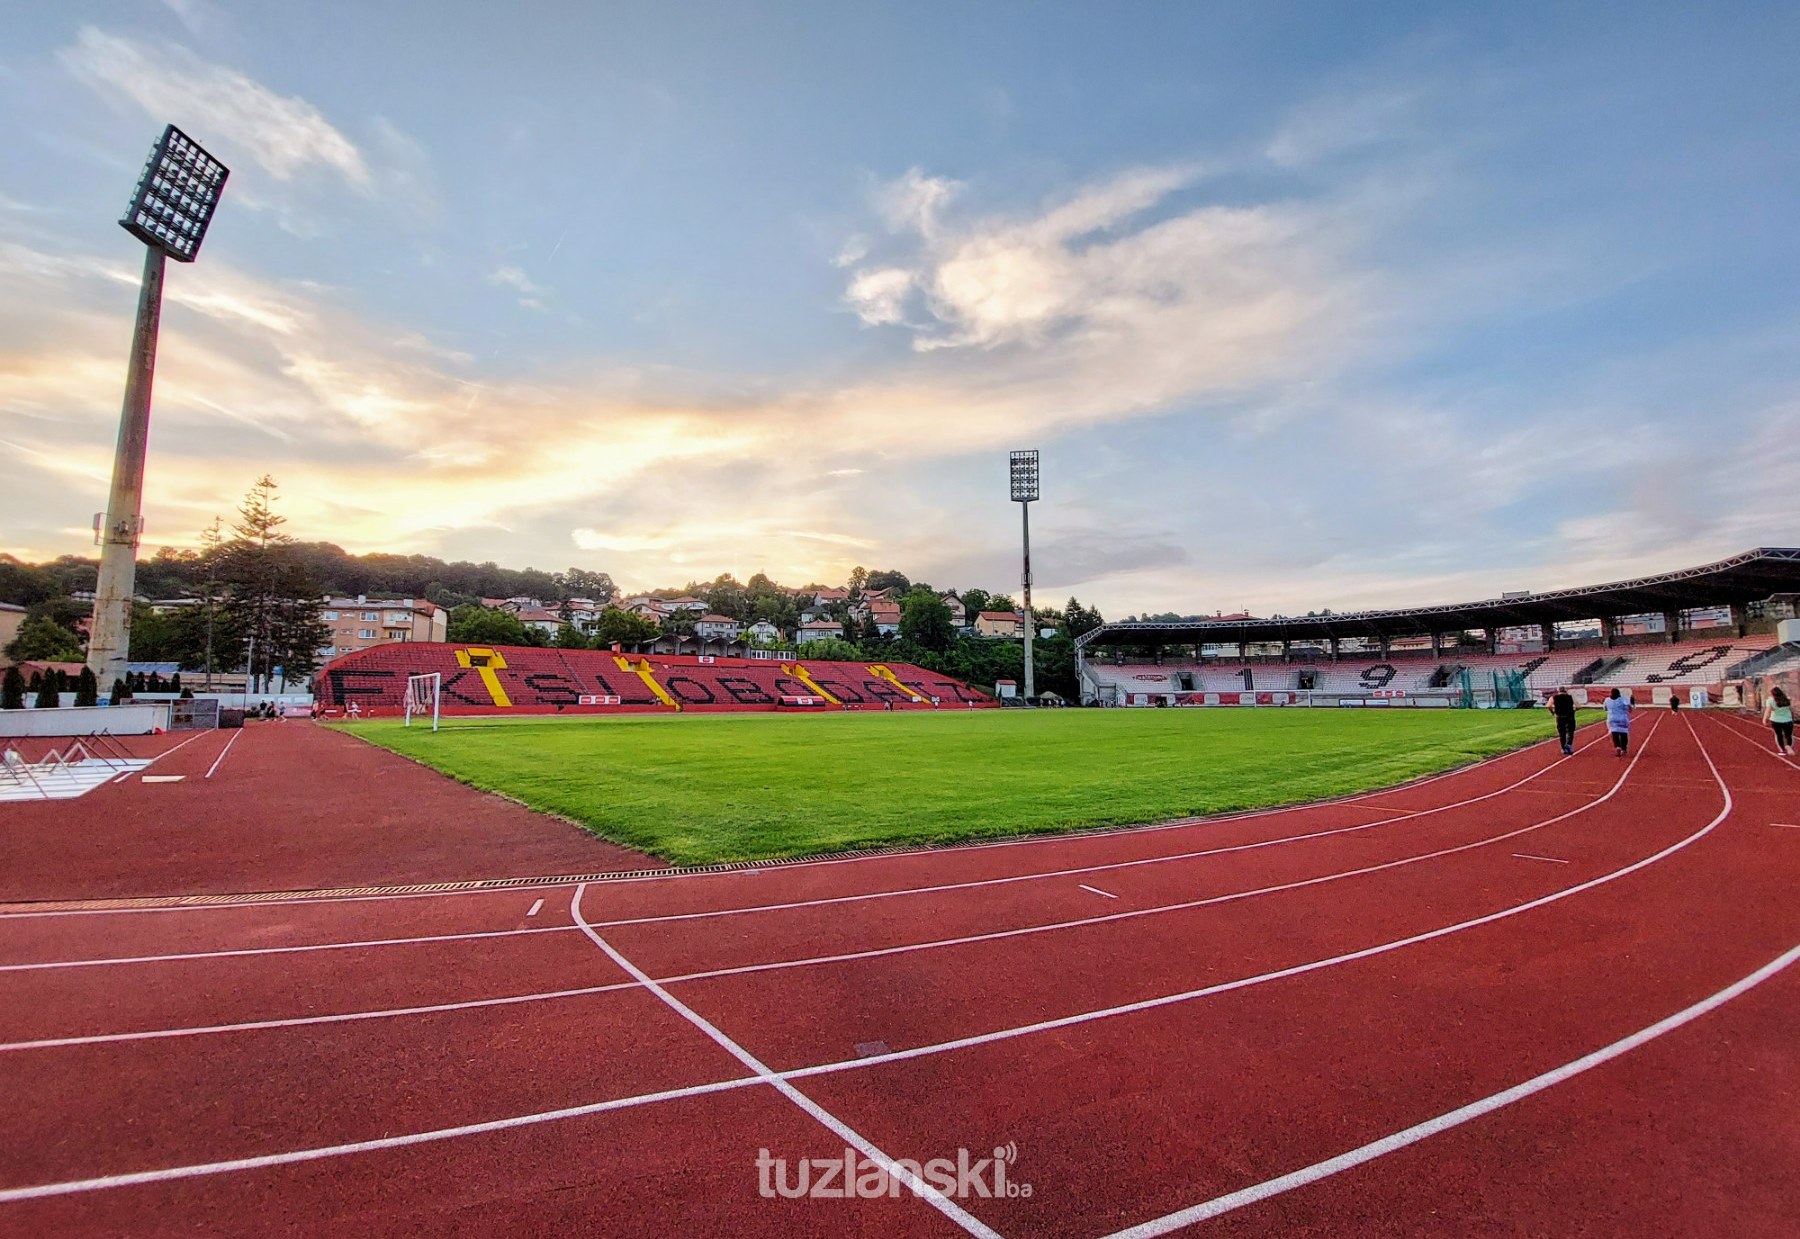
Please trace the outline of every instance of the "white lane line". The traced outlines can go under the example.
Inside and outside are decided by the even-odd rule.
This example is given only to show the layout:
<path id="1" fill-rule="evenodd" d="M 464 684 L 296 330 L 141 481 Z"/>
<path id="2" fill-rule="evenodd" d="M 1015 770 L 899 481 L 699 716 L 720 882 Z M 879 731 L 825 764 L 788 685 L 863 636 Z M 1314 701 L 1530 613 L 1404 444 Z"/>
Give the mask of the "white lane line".
<path id="1" fill-rule="evenodd" d="M 1303 887 L 1439 857 L 1500 841 L 1554 824 L 1610 799 L 1627 779 L 1655 734 L 1655 724 L 1610 791 L 1574 810 L 1516 830 L 1455 847 L 1294 882 L 1106 916 L 1071 920 L 942 940 L 828 956 L 812 957 L 682 975 L 664 980 L 682 981 L 749 972 L 840 962 L 939 947 L 959 945 L 1187 909 Z M 0 972 L 168 962 L 176 960 L 280 954 L 513 936 L 519 934 L 572 931 L 573 925 L 540 928 L 486 931 L 458 934 L 175 954 L 0 965 Z M 1261 847 L 1284 839 L 1199 852 L 1192 855 L 1203 856 Z M 1307 838 L 1369 828 L 1360 825 L 1290 838 Z M 645 923 L 641 920 L 594 923 L 600 928 Z M 944 890 L 986 885 L 987 881 L 952 885 Z M 1116 868 L 1141 862 L 1122 862 L 1097 868 Z M 831 899 L 793 906 L 809 906 L 815 902 L 834 903 L 842 900 Z M 665 919 L 688 919 L 684 916 Z"/>
<path id="2" fill-rule="evenodd" d="M 351 1154 L 404 1147 L 596 1114 L 665 1101 L 727 1091 L 765 1083 L 759 1076 L 744 1077 L 632 1096 L 539 1113 L 382 1138 L 244 1158 L 0 1190 L 0 1203 L 293 1164 Z"/>
<path id="3" fill-rule="evenodd" d="M 379 1009 L 347 1013 L 120 1033 L 83 1035 L 0 1044 L 0 1053 L 39 1049 L 66 1048 L 78 1046 L 264 1030 L 361 1021 L 510 1005 L 604 993 L 638 988 L 635 982 L 626 981 L 588 987 L 408 1007 Z"/>
<path id="4" fill-rule="evenodd" d="M 1783 823 L 1771 823 L 1771 825 L 1781 828 L 1794 829 L 1800 829 L 1800 825 Z"/>
<path id="5" fill-rule="evenodd" d="M 574 926 L 554 926 L 395 938 L 256 948 L 244 948 L 171 954 L 5 964 L 0 966 L 0 973 L 70 968 L 169 962 L 186 960 L 258 956 L 471 940 L 543 933 L 573 932 Z"/>
<path id="6" fill-rule="evenodd" d="M 226 756 L 244 732 L 241 728 L 234 733 L 206 773 L 204 778 L 209 780 L 224 761 Z"/>
<path id="7" fill-rule="evenodd" d="M 1467 850 L 1553 824 L 1563 818 L 1552 818 L 1505 834 L 1440 851 L 1278 885 L 1236 891 L 1190 901 L 983 933 L 831 955 L 780 960 L 657 977 L 664 985 L 883 957 L 1115 922 L 1215 905 L 1324 883 Z M 60 1048 L 78 1045 L 290 1027 L 552 1000 L 635 986 L 635 981 L 610 985 L 406 1008 L 376 1010 L 279 1020 L 71 1037 L 43 1041 L 0 1044 L 0 1052 L 23 1049 Z M 1085 885 L 1081 888 L 1116 900 L 1116 895 Z M 1617 783 L 1622 784 L 1632 771 L 1629 764 Z M 1638 751 L 1640 757 L 1650 744 L 1648 737 Z"/>
<path id="8" fill-rule="evenodd" d="M 185 780 L 185 775 L 145 775 L 140 777 L 140 782 L 147 784 L 158 784 L 177 783 Z"/>
<path id="9" fill-rule="evenodd" d="M 1495 763 L 1526 755 L 1553 743 L 1549 739 L 1392 787 L 1380 788 L 1342 798 L 1280 806 L 1236 814 L 1182 819 L 1119 830 L 1087 832 L 1075 831 L 944 847 L 921 846 L 874 856 L 837 857 L 782 865 L 781 871 L 839 865 L 957 855 L 968 852 L 1059 843 L 1072 844 L 1176 830 L 1202 829 L 1306 811 L 1355 805 L 1379 795 L 1416 788 L 1465 775 Z M 177 904 L 147 907 L 70 909 L 0 913 L 0 922 L 13 919 L 102 916 L 213 911 L 263 907 L 324 906 L 333 904 L 479 896 L 506 892 L 459 890 L 265 900 L 241 904 Z M 745 870 L 730 870 L 701 873 L 652 874 L 616 881 L 608 886 L 744 876 Z M 571 886 L 571 879 L 551 877 L 542 882 L 511 888 L 511 892 L 562 889 Z M 1589 723 L 1580 730 L 1588 731 L 1602 725 Z M 1548 773 L 1559 761 L 1539 772 Z M 1595 740 L 1583 745 L 1582 750 L 1600 741 Z"/>
<path id="10" fill-rule="evenodd" d="M 1662 851 L 1603 876 L 1508 909 L 1373 947 L 1194 991 L 885 1055 L 824 1064 L 780 1073 L 788 1080 L 858 1069 L 897 1059 L 918 1057 L 1200 998 L 1214 993 L 1243 988 L 1368 957 L 1513 916 L 1603 884 L 1653 864 L 1711 832 L 1730 813 L 1730 795 L 1714 767 L 1714 775 L 1726 795 L 1726 808 L 1706 827 Z M 536 1124 L 674 1098 L 738 1088 L 765 1082 L 757 1075 L 676 1090 L 518 1116 L 474 1125 L 431 1130 L 376 1140 L 123 1175 L 0 1190 L 0 1202 L 293 1163 Z"/>
<path id="11" fill-rule="evenodd" d="M 1310 1166 L 1113 1233 L 1105 1239 L 1149 1239 L 1304 1186 L 1437 1135 L 1547 1089 L 1630 1052 L 1717 1009 L 1800 960 L 1799 944 L 1754 972 L 1706 998 L 1622 1039 L 1507 1089 Z"/>
<path id="12" fill-rule="evenodd" d="M 537 898 L 525 916 L 530 917 L 535 917 L 543 907 L 545 900 L 542 898 Z"/>
<path id="13" fill-rule="evenodd" d="M 613 961 L 670 1008 L 811 1117 L 874 1162 L 966 1232 L 984 1239 L 1000 1239 L 999 1235 L 916 1174 L 899 1165 L 874 1144 L 772 1070 L 733 1039 L 667 991 L 611 945 L 584 919 L 580 907 L 586 883 L 576 886 L 569 911 L 574 924 Z"/>
<path id="14" fill-rule="evenodd" d="M 1736 726 L 1719 715 L 1714 715 L 1714 721 L 1733 735 L 1758 751 L 1774 758 L 1783 765 L 1793 765 L 1793 758 L 1787 758 L 1768 745 L 1773 743 L 1773 731 L 1767 735 L 1760 733 L 1753 735 Z M 1743 722 L 1751 722 L 1747 718 Z"/>
<path id="15" fill-rule="evenodd" d="M 1569 860 L 1529 854 L 1514 853 L 1513 856 L 1515 858 L 1546 862 L 1550 863 L 1569 864 Z"/>
<path id="16" fill-rule="evenodd" d="M 1660 851 L 1617 870 L 1509 908 L 1373 946 L 1245 978 L 1160 997 L 867 1058 L 846 1060 L 788 1072 L 793 1079 L 838 1072 L 864 1066 L 925 1056 L 1181 1003 L 1376 956 L 1521 914 L 1619 879 L 1664 859 L 1711 833 L 1732 812 L 1731 794 L 1714 767 L 1714 775 L 1725 797 L 1724 807 L 1706 826 Z"/>

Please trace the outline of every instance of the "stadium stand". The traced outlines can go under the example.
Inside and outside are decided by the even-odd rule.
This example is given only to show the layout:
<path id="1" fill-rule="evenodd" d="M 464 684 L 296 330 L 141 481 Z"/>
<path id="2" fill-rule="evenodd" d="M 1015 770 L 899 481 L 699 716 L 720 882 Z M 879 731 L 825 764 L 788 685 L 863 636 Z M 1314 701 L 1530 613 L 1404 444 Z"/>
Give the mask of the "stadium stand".
<path id="1" fill-rule="evenodd" d="M 1725 669 L 1774 648 L 1773 636 L 1755 635 L 1597 650 L 1591 647 L 1522 654 L 1451 653 L 1438 657 L 1416 654 L 1381 656 L 1348 655 L 1338 660 L 1218 660 L 1199 663 L 1168 661 L 1164 665 L 1088 663 L 1084 671 L 1094 694 L 1109 704 L 1155 704 L 1153 698 L 1221 694 L 1229 698 L 1242 692 L 1310 692 L 1337 697 L 1444 694 L 1459 691 L 1465 670 L 1478 690 L 1490 684 L 1494 675 L 1519 674 L 1530 691 L 1541 695 L 1563 685 L 1600 690 L 1595 697 L 1614 686 L 1632 689 L 1639 700 L 1653 700 L 1657 688 L 1715 686 L 1725 679 Z M 1230 701 L 1168 701 L 1163 704 L 1238 704 Z"/>
<path id="2" fill-rule="evenodd" d="M 398 715 L 404 710 L 408 676 L 441 674 L 440 701 L 444 715 L 470 714 L 963 708 L 995 706 L 994 699 L 955 679 L 908 664 L 871 664 L 806 661 L 786 663 L 763 660 L 667 655 L 628 655 L 602 651 L 406 642 L 373 647 L 334 659 L 315 674 L 315 700 L 327 715 Z"/>

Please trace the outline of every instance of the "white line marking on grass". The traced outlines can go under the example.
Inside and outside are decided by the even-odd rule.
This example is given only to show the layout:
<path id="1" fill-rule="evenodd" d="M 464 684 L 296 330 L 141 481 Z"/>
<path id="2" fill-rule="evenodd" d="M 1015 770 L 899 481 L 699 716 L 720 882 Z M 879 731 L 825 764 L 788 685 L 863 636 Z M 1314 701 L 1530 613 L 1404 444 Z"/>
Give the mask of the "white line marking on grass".
<path id="1" fill-rule="evenodd" d="M 209 780 L 224 761 L 226 756 L 244 732 L 240 729 L 230 738 L 206 773 L 204 777 Z"/>
<path id="2" fill-rule="evenodd" d="M 1117 895 L 1092 886 L 1080 884 L 1080 889 L 1085 890 L 1097 895 L 1112 899 L 1118 899 Z"/>
<path id="3" fill-rule="evenodd" d="M 544 898 L 537 898 L 525 916 L 530 917 L 535 917 L 543 907 L 545 902 Z"/>
<path id="4" fill-rule="evenodd" d="M 1442 1133 L 1552 1087 L 1636 1049 L 1715 1010 L 1791 966 L 1800 956 L 1799 944 L 1756 971 L 1708 997 L 1618 1041 L 1512 1087 L 1308 1167 L 1114 1233 L 1105 1239 L 1149 1239 L 1315 1182 Z"/>
<path id="5" fill-rule="evenodd" d="M 677 999 L 600 936 L 582 916 L 581 903 L 586 884 L 576 886 L 569 911 L 574 924 L 612 960 L 669 1007 L 801 1109 L 844 1141 L 858 1149 L 864 1157 L 882 1166 L 885 1171 L 970 1234 L 987 1239 L 1001 1239 L 996 1233 L 924 1180 L 895 1163 L 883 1151 L 771 1069 L 709 1021 Z"/>
<path id="6" fill-rule="evenodd" d="M 1566 864 L 1570 863 L 1569 860 L 1529 854 L 1514 853 L 1512 857 L 1517 858 L 1551 863 Z"/>
<path id="7" fill-rule="evenodd" d="M 1200 998 L 1214 993 L 1243 988 L 1376 955 L 1510 917 L 1596 887 L 1660 861 L 1712 831 L 1731 812 L 1731 795 L 1713 766 L 1713 772 L 1726 796 L 1726 807 L 1707 827 L 1663 850 L 1610 873 L 1514 907 L 1374 947 L 1198 990 L 880 1056 L 824 1064 L 780 1073 L 784 1081 L 857 1069 L 897 1059 L 918 1057 Z M 305 1150 L 120 1175 L 0 1190 L 0 1203 L 309 1161 L 362 1152 L 424 1143 L 554 1121 L 672 1099 L 736 1089 L 767 1082 L 755 1075 L 706 1084 L 462 1126 Z"/>
<path id="8" fill-rule="evenodd" d="M 1358 805 L 1373 797 L 1458 777 L 1495 763 L 1531 753 L 1555 742 L 1546 740 L 1391 787 L 1380 788 L 1344 797 L 1211 817 L 1186 818 L 1118 830 L 1074 831 L 944 847 L 924 845 L 868 856 L 832 857 L 781 866 L 783 871 L 999 849 L 1059 843 L 1069 844 L 1170 831 L 1222 826 L 1303 811 Z M 418 891 L 371 895 L 329 896 L 263 900 L 239 904 L 219 903 L 0 912 L 0 921 L 11 919 L 100 916 L 212 911 L 245 907 L 322 906 L 339 903 L 382 902 L 495 894 L 493 889 L 464 889 L 441 891 Z M 746 876 L 744 870 L 730 870 L 699 873 L 649 874 L 619 881 L 616 885 Z M 572 879 L 550 876 L 541 881 L 513 890 L 553 890 L 570 886 Z M 1271 842 L 1284 842 L 1313 837 L 1305 835 Z M 1595 739 L 1581 746 L 1580 752 L 1600 741 Z M 1537 773 L 1547 773 L 1559 763 L 1554 762 Z M 1602 726 L 1596 723 L 1583 726 L 1583 732 Z M 1453 806 L 1417 812 L 1419 816 Z"/>

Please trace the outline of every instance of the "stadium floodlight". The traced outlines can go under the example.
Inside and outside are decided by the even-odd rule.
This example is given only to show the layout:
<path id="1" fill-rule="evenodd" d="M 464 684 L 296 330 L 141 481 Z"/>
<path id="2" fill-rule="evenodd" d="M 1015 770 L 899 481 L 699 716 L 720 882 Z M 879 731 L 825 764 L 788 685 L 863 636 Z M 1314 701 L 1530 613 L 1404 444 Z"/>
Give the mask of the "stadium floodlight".
<path id="1" fill-rule="evenodd" d="M 121 225 L 145 244 L 146 252 L 107 510 L 97 524 L 96 535 L 102 549 L 87 662 L 104 692 L 125 676 L 129 651 L 131 608 L 135 585 L 135 558 L 143 527 L 141 517 L 143 478 L 166 258 L 188 263 L 195 260 L 230 171 L 175 125 L 170 124 L 152 150 Z"/>
<path id="2" fill-rule="evenodd" d="M 1023 568 L 1022 577 L 1024 646 L 1023 651 L 1024 673 L 1024 697 L 1028 705 L 1035 696 L 1033 656 L 1033 630 L 1035 626 L 1031 602 L 1032 577 L 1029 544 L 1029 504 L 1039 499 L 1040 455 L 1038 449 L 1011 451 L 1009 462 L 1011 501 L 1021 504 L 1023 539 Z"/>

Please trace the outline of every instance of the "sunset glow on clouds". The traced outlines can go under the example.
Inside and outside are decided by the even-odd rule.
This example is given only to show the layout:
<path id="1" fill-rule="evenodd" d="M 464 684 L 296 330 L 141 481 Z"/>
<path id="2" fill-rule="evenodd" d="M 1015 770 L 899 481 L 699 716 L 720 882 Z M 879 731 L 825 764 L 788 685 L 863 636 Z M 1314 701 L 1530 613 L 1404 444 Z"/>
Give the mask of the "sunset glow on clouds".
<path id="1" fill-rule="evenodd" d="M 558 44 L 615 45 L 621 30 L 510 32 L 319 12 L 284 38 L 235 13 L 36 14 L 0 57 L 0 101 L 24 122 L 0 146 L 0 549 L 32 558 L 87 550 L 90 514 L 104 501 L 141 249 L 112 223 L 160 124 L 178 122 L 233 166 L 218 224 L 198 264 L 170 267 L 152 436 L 148 541 L 186 544 L 265 470 L 279 478 L 291 530 L 348 547 L 607 570 L 629 588 L 761 570 L 788 582 L 841 580 L 853 564 L 899 567 L 941 585 L 1012 586 L 1018 513 L 1004 498 L 1004 451 L 1043 448 L 1046 500 L 1033 515 L 1039 591 L 1125 611 L 1344 607 L 1546 588 L 1800 539 L 1797 242 L 1766 207 L 1792 198 L 1797 140 L 1753 91 L 1795 102 L 1778 65 L 1796 30 L 1785 15 L 1744 30 L 1611 32 L 1376 29 L 1326 56 L 1245 31 L 1242 64 L 1219 48 L 1219 24 L 1170 18 L 1166 61 L 1068 13 L 1038 31 L 1035 60 L 972 54 L 951 85 L 909 77 L 940 39 L 980 49 L 1038 9 L 996 7 L 975 31 L 925 24 L 874 52 L 853 16 L 791 48 L 717 18 L 699 42 L 640 17 L 629 62 L 593 64 Z M 1192 77 L 1208 67 L 1226 79 L 1260 73 L 1262 89 L 1227 109 Z M 854 47 L 878 59 L 879 98 L 855 93 L 835 65 Z M 1682 114 L 1683 154 L 1646 149 L 1664 109 Z M 357 47 L 325 55 L 333 22 L 358 29 Z M 1041 83 L 1053 67 L 1076 107 Z"/>

